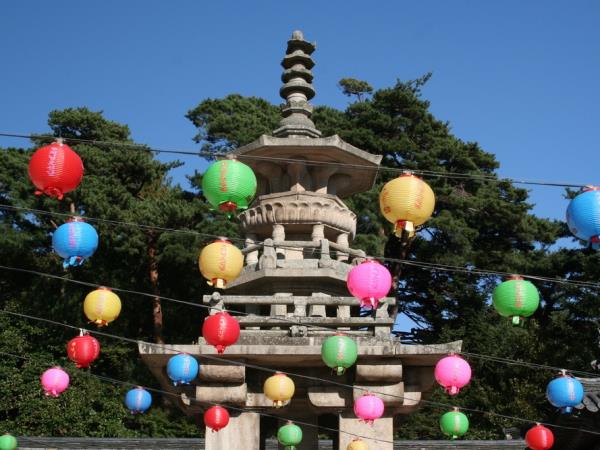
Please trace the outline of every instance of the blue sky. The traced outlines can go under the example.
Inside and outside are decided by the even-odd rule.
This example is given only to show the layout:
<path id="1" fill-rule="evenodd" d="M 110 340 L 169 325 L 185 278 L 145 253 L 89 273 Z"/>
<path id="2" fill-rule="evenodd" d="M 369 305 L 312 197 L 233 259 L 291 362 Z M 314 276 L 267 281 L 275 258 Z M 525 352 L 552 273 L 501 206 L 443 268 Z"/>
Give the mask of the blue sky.
<path id="1" fill-rule="evenodd" d="M 160 148 L 194 149 L 194 128 L 183 115 L 203 99 L 235 93 L 259 96 L 279 104 L 280 64 L 288 37 L 295 28 L 303 30 L 307 39 L 317 42 L 315 77 L 317 93 L 314 103 L 344 108 L 348 101 L 335 85 L 345 76 L 367 80 L 376 88 L 392 85 L 396 79 L 412 79 L 432 70 L 434 76 L 423 92 L 437 118 L 449 121 L 458 138 L 478 141 L 486 150 L 495 153 L 501 164 L 500 175 L 520 178 L 600 184 L 594 161 L 598 158 L 600 81 L 600 1 L 568 1 L 393 1 L 369 2 L 350 0 L 287 2 L 283 1 L 223 2 L 132 0 L 127 1 L 23 0 L 4 3 L 0 12 L 0 50 L 4 58 L 0 74 L 0 131 L 23 133 L 47 131 L 47 113 L 53 109 L 78 106 L 104 111 L 108 118 L 130 125 L 135 140 Z M 535 187 L 531 193 L 537 215 L 562 219 L 566 205 L 560 188 Z M 193 156 L 175 175 L 177 181 L 186 173 L 205 166 Z M 0 146 L 25 144 L 20 140 L 0 138 Z"/>

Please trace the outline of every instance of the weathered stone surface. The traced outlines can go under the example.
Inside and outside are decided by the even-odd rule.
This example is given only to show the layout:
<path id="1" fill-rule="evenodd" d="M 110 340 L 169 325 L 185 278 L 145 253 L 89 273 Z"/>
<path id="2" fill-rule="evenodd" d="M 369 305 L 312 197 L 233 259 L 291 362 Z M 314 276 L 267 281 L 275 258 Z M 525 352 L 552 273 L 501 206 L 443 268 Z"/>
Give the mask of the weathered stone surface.
<path id="1" fill-rule="evenodd" d="M 401 381 L 403 372 L 402 369 L 402 365 L 400 361 L 396 361 L 394 362 L 386 360 L 379 361 L 373 361 L 368 364 L 356 364 L 356 380 L 360 382 L 366 381 L 367 382 L 392 382 Z"/>
<path id="2" fill-rule="evenodd" d="M 199 370 L 198 379 L 202 382 L 210 382 L 214 383 L 217 382 L 237 384 L 243 383 L 245 379 L 245 366 L 233 366 L 230 364 L 218 364 L 210 362 L 207 362 L 202 365 L 200 372 Z"/>
<path id="3" fill-rule="evenodd" d="M 212 403 L 233 404 L 242 405 L 246 403 L 247 391 L 247 385 L 244 383 L 237 385 L 226 385 L 213 383 L 209 384 L 203 384 L 205 383 L 196 386 L 196 393 L 195 398 L 200 399 L 206 402 Z"/>
<path id="4" fill-rule="evenodd" d="M 228 426 L 215 433 L 206 427 L 205 436 L 205 448 L 208 450 L 233 449 L 254 450 L 260 450 L 260 418 L 259 414 L 253 412 L 235 413 L 230 413 L 230 421 Z"/>
<path id="5" fill-rule="evenodd" d="M 382 156 L 369 153 L 359 149 L 344 141 L 337 135 L 321 138 L 308 139 L 302 138 L 282 138 L 263 135 L 255 141 L 239 148 L 234 151 L 241 161 L 250 166 L 257 173 L 259 184 L 266 187 L 258 190 L 259 195 L 285 191 L 285 187 L 273 185 L 271 179 L 279 178 L 284 183 L 289 183 L 283 174 L 281 166 L 278 171 L 262 161 L 251 159 L 245 159 L 243 155 L 260 156 L 267 156 L 290 159 L 321 161 L 325 164 L 330 163 L 333 172 L 328 175 L 331 185 L 326 192 L 343 199 L 354 193 L 368 191 L 373 185 Z M 307 172 L 315 174 L 314 178 L 320 178 L 321 166 L 307 166 Z"/>
<path id="6" fill-rule="evenodd" d="M 393 441 L 393 417 L 383 417 L 375 421 L 372 425 L 364 423 L 356 418 L 353 413 L 344 413 L 339 415 L 339 450 L 346 450 L 351 441 L 356 437 L 361 437 L 368 445 L 370 450 L 393 450 L 394 446 Z"/>
<path id="7" fill-rule="evenodd" d="M 355 402 L 360 397 L 368 393 L 372 393 L 378 397 L 383 401 L 387 408 L 390 407 L 403 406 L 404 402 L 404 383 L 402 381 L 392 384 L 383 384 L 379 383 L 363 384 L 354 383 L 353 398 Z"/>
<path id="8" fill-rule="evenodd" d="M 352 396 L 350 390 L 334 386 L 314 386 L 308 388 L 308 398 L 311 404 L 319 408 L 350 408 L 352 405 Z"/>

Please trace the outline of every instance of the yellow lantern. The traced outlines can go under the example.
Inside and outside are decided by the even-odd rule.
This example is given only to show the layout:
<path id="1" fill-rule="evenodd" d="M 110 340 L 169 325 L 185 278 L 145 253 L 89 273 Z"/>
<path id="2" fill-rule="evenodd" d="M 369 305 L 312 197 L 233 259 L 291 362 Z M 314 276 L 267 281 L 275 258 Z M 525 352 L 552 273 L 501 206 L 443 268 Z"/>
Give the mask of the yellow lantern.
<path id="1" fill-rule="evenodd" d="M 240 250 L 229 241 L 225 239 L 220 239 L 203 248 L 199 257 L 199 266 L 201 274 L 208 280 L 208 284 L 221 289 L 225 288 L 227 283 L 237 278 L 241 272 L 243 265 L 243 256 Z"/>
<path id="2" fill-rule="evenodd" d="M 84 312 L 87 318 L 99 326 L 104 326 L 113 321 L 118 317 L 121 310 L 121 302 L 118 296 L 109 289 L 105 287 L 99 287 L 99 288 L 89 293 L 85 298 L 83 306 Z"/>
<path id="3" fill-rule="evenodd" d="M 369 447 L 366 442 L 358 438 L 356 438 L 347 446 L 347 450 L 369 450 Z"/>
<path id="4" fill-rule="evenodd" d="M 435 206 L 435 196 L 430 186 L 420 178 L 410 174 L 404 174 L 399 177 L 392 180 L 385 184 L 379 196 L 381 212 L 388 221 L 395 225 L 395 234 L 400 238 L 403 231 L 407 231 L 409 236 L 413 236 L 415 232 L 415 227 L 423 224 L 430 218 Z"/>
<path id="5" fill-rule="evenodd" d="M 264 387 L 264 393 L 266 397 L 273 401 L 276 408 L 282 407 L 283 403 L 291 399 L 294 394 L 295 388 L 294 382 L 286 375 L 282 373 L 277 373 L 265 380 Z"/>

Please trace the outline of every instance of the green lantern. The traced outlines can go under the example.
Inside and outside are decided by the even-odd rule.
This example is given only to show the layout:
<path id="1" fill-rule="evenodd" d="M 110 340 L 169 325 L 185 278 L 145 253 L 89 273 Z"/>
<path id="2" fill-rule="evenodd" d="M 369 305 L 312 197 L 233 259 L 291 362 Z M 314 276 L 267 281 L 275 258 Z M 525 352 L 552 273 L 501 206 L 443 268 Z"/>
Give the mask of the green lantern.
<path id="1" fill-rule="evenodd" d="M 289 421 L 287 424 L 279 428 L 277 435 L 277 438 L 280 444 L 284 446 L 285 450 L 296 450 L 296 445 L 300 444 L 302 440 L 302 431 L 300 427 L 296 425 Z"/>
<path id="2" fill-rule="evenodd" d="M 354 340 L 342 334 L 338 334 L 328 337 L 323 343 L 321 349 L 322 358 L 326 365 L 336 371 L 337 375 L 342 375 L 346 369 L 352 366 L 357 361 L 357 345 Z"/>
<path id="3" fill-rule="evenodd" d="M 454 410 L 446 413 L 440 418 L 440 427 L 443 433 L 452 439 L 456 439 L 464 435 L 468 431 L 469 425 L 469 421 L 466 415 L 459 411 L 455 408 Z"/>
<path id="4" fill-rule="evenodd" d="M 493 305 L 500 315 L 511 318 L 514 325 L 519 325 L 524 317 L 529 317 L 535 312 L 539 305 L 540 298 L 538 290 L 532 283 L 518 276 L 514 276 L 496 287 L 493 293 Z"/>
<path id="5" fill-rule="evenodd" d="M 202 179 L 202 188 L 203 194 L 212 206 L 230 214 L 237 209 L 246 209 L 254 197 L 256 192 L 257 184 L 256 176 L 250 167 L 234 159 L 228 159 L 215 162 L 209 166 Z"/>
<path id="6" fill-rule="evenodd" d="M 0 450 L 15 450 L 17 447 L 17 440 L 10 434 L 7 433 L 1 436 L 0 437 Z"/>

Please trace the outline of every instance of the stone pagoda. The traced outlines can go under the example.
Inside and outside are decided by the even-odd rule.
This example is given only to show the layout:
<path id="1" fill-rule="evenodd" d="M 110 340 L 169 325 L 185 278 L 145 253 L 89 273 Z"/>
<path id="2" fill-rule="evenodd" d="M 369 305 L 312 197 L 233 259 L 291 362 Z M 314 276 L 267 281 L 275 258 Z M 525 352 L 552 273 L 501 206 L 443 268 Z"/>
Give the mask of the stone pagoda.
<path id="1" fill-rule="evenodd" d="M 179 405 L 187 415 L 199 415 L 214 403 L 230 406 L 231 420 L 228 426 L 217 433 L 206 431 L 206 450 L 259 450 L 287 419 L 297 420 L 305 435 L 299 449 L 318 449 L 318 429 L 306 423 L 340 431 L 332 435 L 335 449 L 345 450 L 355 435 L 367 440 L 370 450 L 391 450 L 395 423 L 399 424 L 401 417 L 417 410 L 421 401 L 434 387 L 433 367 L 438 360 L 450 352 L 460 350 L 460 342 L 441 345 L 404 345 L 390 335 L 395 298 L 385 298 L 372 316 L 360 317 L 358 300 L 350 296 L 345 280 L 350 269 L 365 259 L 365 252 L 350 247 L 356 231 L 356 216 L 342 200 L 348 196 L 369 190 L 373 186 L 381 158 L 350 145 L 337 136 L 323 137 L 311 119 L 312 106 L 308 101 L 315 96 L 312 73 L 314 44 L 305 40 L 301 32 L 295 30 L 287 44 L 280 94 L 286 102 L 282 107 L 282 118 L 276 131 L 234 151 L 237 158 L 252 167 L 258 179 L 258 193 L 252 205 L 238 216 L 245 234 L 245 266 L 240 277 L 228 285 L 224 295 L 218 291 L 201 299 L 215 314 L 220 308 L 248 313 L 238 317 L 242 329 L 239 341 L 220 355 L 200 337 L 197 345 L 168 345 L 162 348 L 140 342 L 139 349 L 144 361 L 165 389 L 178 395 Z M 359 354 L 357 364 L 341 376 L 336 376 L 322 361 L 320 351 L 323 340 L 338 331 L 357 340 Z M 174 388 L 165 371 L 168 359 L 177 352 L 187 352 L 199 360 L 202 369 L 194 385 Z M 259 368 L 288 372 L 296 385 L 295 395 L 284 407 L 276 409 L 263 393 L 263 383 L 272 373 Z M 353 401 L 367 391 L 380 396 L 385 404 L 385 415 L 371 426 L 359 421 L 353 413 Z M 300 373 L 311 378 L 293 376 Z M 329 381 L 349 385 L 343 387 Z"/>

